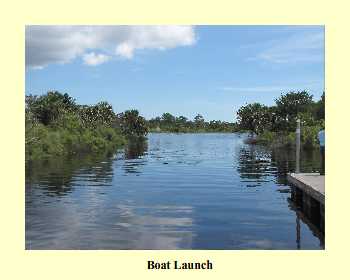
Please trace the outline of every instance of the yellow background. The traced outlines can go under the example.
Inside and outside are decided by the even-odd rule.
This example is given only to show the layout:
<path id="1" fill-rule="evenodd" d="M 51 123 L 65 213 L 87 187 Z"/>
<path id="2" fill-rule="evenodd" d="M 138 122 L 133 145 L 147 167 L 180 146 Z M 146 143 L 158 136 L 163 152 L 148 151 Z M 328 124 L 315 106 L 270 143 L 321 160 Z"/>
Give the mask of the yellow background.
<path id="1" fill-rule="evenodd" d="M 129 0 L 125 1 L 34 1 L 3 1 L 0 10 L 0 34 L 1 144 L 1 173 L 0 250 L 1 254 L 0 271 L 0 279 L 125 279 L 142 278 L 157 279 L 214 278 L 247 279 L 350 279 L 349 271 L 348 240 L 350 236 L 348 210 L 350 183 L 344 178 L 349 174 L 348 153 L 349 133 L 342 130 L 349 127 L 349 98 L 350 92 L 345 89 L 350 80 L 349 59 L 349 10 L 344 1 L 269 1 L 185 1 L 147 0 L 138 2 Z M 24 28 L 25 24 L 321 24 L 326 26 L 326 132 L 327 136 L 326 185 L 326 250 L 322 251 L 172 251 L 25 251 L 24 214 L 24 113 Z M 147 271 L 145 262 L 152 259 L 162 261 L 177 259 L 181 261 L 199 261 L 209 259 L 214 263 L 214 269 L 210 271 Z"/>

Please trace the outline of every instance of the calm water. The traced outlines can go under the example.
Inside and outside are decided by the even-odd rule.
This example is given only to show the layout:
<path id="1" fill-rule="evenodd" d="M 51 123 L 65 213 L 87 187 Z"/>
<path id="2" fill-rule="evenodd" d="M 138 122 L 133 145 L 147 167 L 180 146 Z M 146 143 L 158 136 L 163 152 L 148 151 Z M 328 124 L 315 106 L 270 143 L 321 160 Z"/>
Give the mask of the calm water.
<path id="1" fill-rule="evenodd" d="M 323 249 L 323 237 L 316 227 L 299 218 L 297 214 L 298 210 L 289 199 L 291 195 L 286 180 L 286 172 L 294 169 L 294 153 L 285 150 L 271 151 L 263 147 L 247 145 L 243 143 L 244 135 L 234 134 L 149 134 L 147 143 L 134 143 L 125 149 L 110 157 L 57 160 L 34 166 L 27 166 L 26 175 L 26 249 L 298 249 Z M 310 172 L 319 170 L 319 152 L 302 153 L 301 170 Z"/>

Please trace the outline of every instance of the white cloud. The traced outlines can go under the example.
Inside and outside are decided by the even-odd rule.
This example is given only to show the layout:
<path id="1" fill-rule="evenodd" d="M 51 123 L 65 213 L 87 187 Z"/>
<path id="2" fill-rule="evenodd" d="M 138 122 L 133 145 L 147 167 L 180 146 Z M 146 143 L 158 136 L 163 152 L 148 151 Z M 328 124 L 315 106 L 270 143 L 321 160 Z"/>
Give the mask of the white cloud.
<path id="1" fill-rule="evenodd" d="M 84 64 L 94 66 L 107 62 L 110 58 L 109 56 L 102 54 L 96 54 L 93 52 L 89 53 L 87 53 L 83 55 L 83 58 Z"/>
<path id="2" fill-rule="evenodd" d="M 121 56 L 125 58 L 131 59 L 133 56 L 134 49 L 131 44 L 125 43 L 121 43 L 123 44 L 119 44 L 116 49 L 116 54 Z"/>
<path id="3" fill-rule="evenodd" d="M 131 59 L 135 55 L 135 51 L 143 49 L 150 49 L 163 50 L 173 48 L 180 46 L 189 46 L 194 44 L 196 40 L 194 27 L 190 26 L 183 26 L 162 26 L 26 26 L 26 66 L 33 68 L 42 68 L 50 64 L 55 63 L 63 64 L 70 62 L 78 57 L 82 57 L 85 63 L 89 65 L 96 65 L 108 61 L 113 56 Z M 106 53 L 109 55 L 95 54 L 95 52 L 101 53 Z"/>
<path id="4" fill-rule="evenodd" d="M 305 62 L 322 62 L 324 59 L 324 31 L 308 31 L 306 32 L 299 32 L 292 35 L 286 38 L 281 38 L 277 40 L 270 41 L 263 46 L 262 49 L 256 56 L 249 58 L 249 60 L 262 60 L 274 63 L 282 63 Z"/>

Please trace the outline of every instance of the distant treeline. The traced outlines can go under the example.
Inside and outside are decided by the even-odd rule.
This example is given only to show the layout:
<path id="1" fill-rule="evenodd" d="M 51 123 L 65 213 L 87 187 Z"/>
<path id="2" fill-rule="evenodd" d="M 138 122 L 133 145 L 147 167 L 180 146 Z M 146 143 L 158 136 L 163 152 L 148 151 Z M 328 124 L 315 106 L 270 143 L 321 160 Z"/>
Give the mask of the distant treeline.
<path id="1" fill-rule="evenodd" d="M 180 133 L 193 132 L 191 133 L 200 132 L 233 132 L 237 131 L 237 124 L 218 120 L 206 121 L 202 115 L 197 114 L 193 120 L 191 120 L 184 116 L 174 116 L 169 113 L 163 113 L 161 117 L 156 117 L 151 119 L 147 121 L 148 126 L 150 131 L 155 132 L 171 132 Z"/>
<path id="2" fill-rule="evenodd" d="M 313 101 L 313 96 L 306 91 L 283 93 L 279 98 L 275 99 L 275 105 L 271 106 L 266 106 L 259 103 L 252 103 L 241 107 L 237 113 L 237 120 L 239 129 L 249 131 L 257 136 L 255 140 L 259 143 L 264 143 L 276 146 L 286 146 L 295 147 L 295 132 L 297 123 L 297 119 L 301 119 L 301 139 L 302 143 L 305 148 L 310 148 L 318 146 L 317 134 L 325 125 L 325 93 L 323 92 L 321 99 L 317 101 Z"/>

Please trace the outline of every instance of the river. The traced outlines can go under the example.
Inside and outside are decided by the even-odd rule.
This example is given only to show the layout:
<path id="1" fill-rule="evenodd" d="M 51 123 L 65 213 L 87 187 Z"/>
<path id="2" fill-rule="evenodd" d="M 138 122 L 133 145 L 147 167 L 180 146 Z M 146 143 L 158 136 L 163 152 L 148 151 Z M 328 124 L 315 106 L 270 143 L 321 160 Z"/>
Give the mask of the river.
<path id="1" fill-rule="evenodd" d="M 215 133 L 201 134 L 177 134 L 153 133 L 148 135 L 148 142 L 135 142 L 112 156 L 60 159 L 26 166 L 26 186 L 25 227 L 26 249 L 324 249 L 324 238 L 317 228 L 298 218 L 296 208 L 290 200 L 290 188 L 286 180 L 286 173 L 295 169 L 294 152 L 282 149 L 272 150 L 266 147 L 243 144 L 244 135 Z M 318 151 L 302 152 L 301 171 L 312 172 L 320 169 L 320 157 Z"/>

